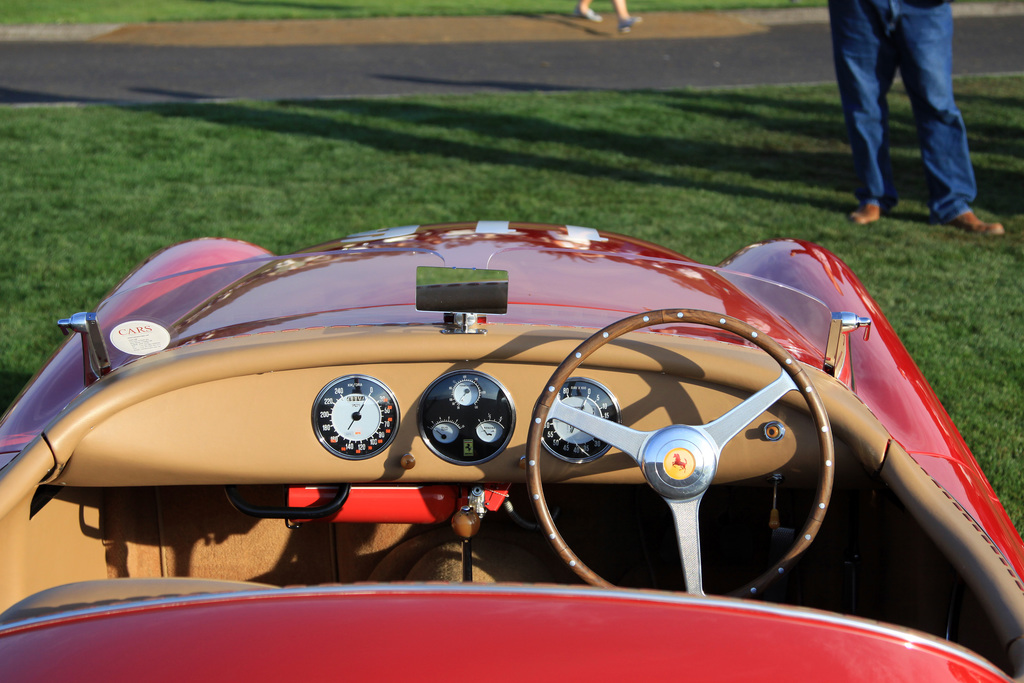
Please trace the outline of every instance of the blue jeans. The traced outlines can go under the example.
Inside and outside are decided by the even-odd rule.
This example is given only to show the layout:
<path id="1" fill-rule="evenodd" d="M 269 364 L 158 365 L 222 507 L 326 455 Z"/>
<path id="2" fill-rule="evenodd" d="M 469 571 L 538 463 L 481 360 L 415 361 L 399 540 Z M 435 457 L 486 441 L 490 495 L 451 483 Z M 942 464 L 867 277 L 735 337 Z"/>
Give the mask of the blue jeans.
<path id="1" fill-rule="evenodd" d="M 913 109 L 929 195 L 930 222 L 944 223 L 967 211 L 976 195 L 976 183 L 969 153 L 964 120 L 954 102 L 952 80 L 952 46 L 953 24 L 951 8 L 947 2 L 931 0 L 829 0 L 835 69 L 856 173 L 863 186 L 854 193 L 861 203 L 877 204 L 886 211 L 898 203 L 890 157 L 887 95 L 898 67 Z"/>

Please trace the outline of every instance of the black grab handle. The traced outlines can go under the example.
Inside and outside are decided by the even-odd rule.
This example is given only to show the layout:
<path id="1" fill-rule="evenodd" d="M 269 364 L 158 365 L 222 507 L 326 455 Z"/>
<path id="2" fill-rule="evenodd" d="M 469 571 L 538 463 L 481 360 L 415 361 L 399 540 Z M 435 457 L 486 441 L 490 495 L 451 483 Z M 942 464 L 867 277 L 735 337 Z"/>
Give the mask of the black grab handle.
<path id="1" fill-rule="evenodd" d="M 236 485 L 225 485 L 225 492 L 230 502 L 235 509 L 244 514 L 254 517 L 268 519 L 319 519 L 331 516 L 341 510 L 349 495 L 351 488 L 349 484 L 338 484 L 338 490 L 334 498 L 327 504 L 319 507 L 259 506 L 251 504 L 244 500 L 238 492 Z"/>

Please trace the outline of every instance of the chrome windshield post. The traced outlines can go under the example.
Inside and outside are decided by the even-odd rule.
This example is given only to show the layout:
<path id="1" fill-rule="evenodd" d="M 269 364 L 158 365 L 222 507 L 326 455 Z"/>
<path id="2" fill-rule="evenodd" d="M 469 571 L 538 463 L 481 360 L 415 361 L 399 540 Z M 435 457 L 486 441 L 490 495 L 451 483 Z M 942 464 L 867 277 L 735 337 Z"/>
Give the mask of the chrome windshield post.
<path id="1" fill-rule="evenodd" d="M 867 340 L 872 322 L 869 317 L 859 316 L 851 312 L 833 312 L 827 344 L 824 365 L 824 370 L 833 376 L 848 383 L 852 389 L 853 383 L 852 368 L 848 367 L 849 345 L 848 338 L 850 333 L 861 327 L 865 328 L 864 340 Z"/>
<path id="2" fill-rule="evenodd" d="M 86 385 L 90 385 L 104 375 L 110 372 L 110 364 L 108 352 L 94 312 L 79 312 L 69 318 L 58 320 L 57 324 L 65 336 L 74 333 L 80 334 L 82 339 L 84 374 Z"/>

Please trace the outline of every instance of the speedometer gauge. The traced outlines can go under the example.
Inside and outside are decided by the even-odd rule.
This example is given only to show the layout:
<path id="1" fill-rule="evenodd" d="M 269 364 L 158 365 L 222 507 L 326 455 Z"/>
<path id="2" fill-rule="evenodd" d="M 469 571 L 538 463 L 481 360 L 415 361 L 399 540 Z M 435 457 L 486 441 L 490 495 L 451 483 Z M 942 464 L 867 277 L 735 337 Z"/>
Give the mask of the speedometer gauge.
<path id="1" fill-rule="evenodd" d="M 543 433 L 543 442 L 548 451 L 560 459 L 574 463 L 588 462 L 597 459 L 610 449 L 610 445 L 559 420 L 552 419 L 546 423 Z M 590 379 L 570 378 L 561 388 L 559 399 L 568 406 L 572 407 L 614 422 L 619 422 L 619 407 L 615 398 L 604 386 Z"/>
<path id="2" fill-rule="evenodd" d="M 503 386 L 488 375 L 475 371 L 466 370 L 448 373 L 435 380 L 425 392 L 420 407 L 420 434 L 433 452 L 446 461 L 458 464 L 477 464 L 493 458 L 505 448 L 511 438 L 515 420 L 514 406 Z"/>
<path id="3" fill-rule="evenodd" d="M 337 457 L 353 460 L 362 460 L 380 453 L 389 445 L 396 435 L 400 419 L 398 405 L 392 392 L 378 380 L 362 375 L 349 375 L 334 380 L 322 389 L 313 404 L 312 419 L 314 430 L 321 444 Z"/>

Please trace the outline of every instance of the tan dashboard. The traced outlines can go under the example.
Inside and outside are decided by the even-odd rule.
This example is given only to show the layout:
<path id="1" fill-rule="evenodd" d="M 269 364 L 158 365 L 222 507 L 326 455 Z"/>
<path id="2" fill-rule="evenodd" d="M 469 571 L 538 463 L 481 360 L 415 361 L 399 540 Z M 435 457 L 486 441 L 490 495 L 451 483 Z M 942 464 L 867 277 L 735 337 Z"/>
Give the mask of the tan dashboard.
<path id="1" fill-rule="evenodd" d="M 199 343 L 160 353 L 120 369 L 99 389 L 89 389 L 45 432 L 60 467 L 52 481 L 76 486 L 368 482 L 518 482 L 526 479 L 522 464 L 529 414 L 555 367 L 588 335 L 584 330 L 492 325 L 487 335 L 446 335 L 431 327 L 359 327 L 279 332 Z M 622 423 L 639 430 L 655 430 L 673 423 L 702 424 L 718 417 L 779 374 L 773 360 L 757 350 L 722 342 L 698 341 L 656 333 L 642 333 L 600 351 L 577 375 L 601 384 L 617 402 Z M 789 396 L 727 444 L 716 482 L 760 483 L 774 472 L 783 472 L 792 484 L 814 485 L 818 467 L 816 437 L 798 396 Z M 444 419 L 421 414 L 427 389 L 455 371 L 493 380 L 506 392 L 512 413 L 500 418 L 479 417 L 483 432 L 507 430 L 496 453 L 466 464 L 438 452 L 436 440 L 448 438 L 436 426 Z M 385 447 L 352 458 L 331 449 L 317 434 L 318 421 L 331 407 L 318 404 L 322 391 L 341 378 L 356 375 L 389 389 L 399 425 Z M 889 437 L 865 409 L 823 373 L 815 373 L 815 381 L 826 400 L 837 436 L 837 477 L 847 485 L 867 485 L 866 469 L 877 469 Z M 614 449 L 590 462 L 572 463 L 547 455 L 542 467 L 545 481 L 642 482 L 641 474 L 630 458 Z M 778 421 L 786 432 L 777 442 L 765 436 L 764 425 Z"/>

